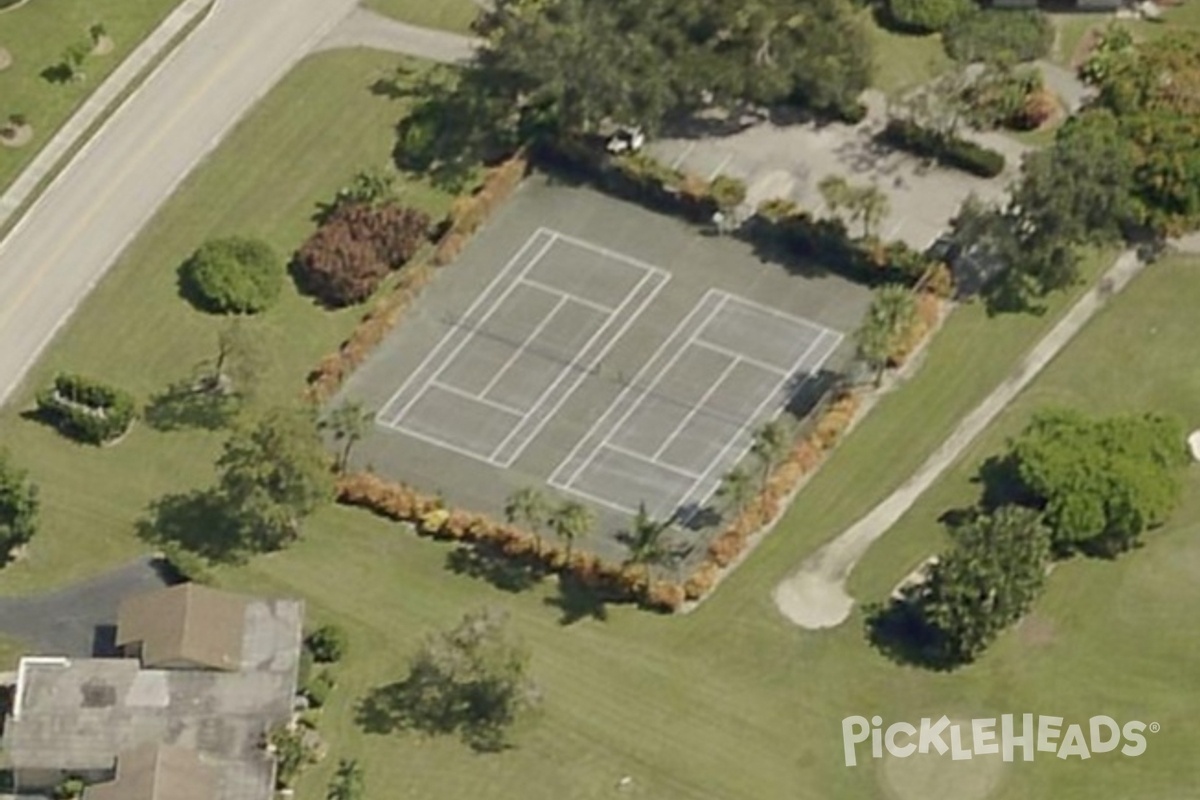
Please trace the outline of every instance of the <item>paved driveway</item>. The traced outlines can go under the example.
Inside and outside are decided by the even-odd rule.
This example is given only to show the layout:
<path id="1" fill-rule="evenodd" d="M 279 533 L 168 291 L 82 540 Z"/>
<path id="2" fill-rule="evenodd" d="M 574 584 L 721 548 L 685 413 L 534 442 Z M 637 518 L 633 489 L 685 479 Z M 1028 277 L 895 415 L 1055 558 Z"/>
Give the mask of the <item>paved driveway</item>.
<path id="1" fill-rule="evenodd" d="M 152 558 L 146 558 L 131 564 L 61 590 L 37 596 L 13 598 L 0 598 L 0 631 L 25 641 L 38 654 L 83 657 L 111 653 L 118 606 L 123 598 L 162 587 L 168 583 Z"/>
<path id="2" fill-rule="evenodd" d="M 855 185 L 875 183 L 889 195 L 892 210 L 879 231 L 885 239 L 898 238 L 922 250 L 942 233 L 968 194 L 974 192 L 986 201 L 1001 199 L 1027 148 L 1001 134 L 976 134 L 971 137 L 1004 153 L 1010 163 L 1005 173 L 993 179 L 981 179 L 959 172 L 925 165 L 921 160 L 903 153 L 885 150 L 876 144 L 872 135 L 882 127 L 885 115 L 881 100 L 873 99 L 869 118 L 856 127 L 842 124 L 815 125 L 810 123 L 783 125 L 763 121 L 726 135 L 660 139 L 649 146 L 650 153 L 666 164 L 709 180 L 721 174 L 743 180 L 748 186 L 747 212 L 766 199 L 789 198 L 805 209 L 818 214 L 827 213 L 817 185 L 827 175 L 841 174 Z"/>

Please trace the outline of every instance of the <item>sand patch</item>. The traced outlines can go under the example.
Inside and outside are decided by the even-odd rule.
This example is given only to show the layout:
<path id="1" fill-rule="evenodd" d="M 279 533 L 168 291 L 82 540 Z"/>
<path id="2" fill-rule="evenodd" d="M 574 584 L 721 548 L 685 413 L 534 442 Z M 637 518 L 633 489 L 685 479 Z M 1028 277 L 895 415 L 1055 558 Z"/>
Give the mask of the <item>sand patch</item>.
<path id="1" fill-rule="evenodd" d="M 1187 440 L 1190 451 L 1195 460 L 1200 461 L 1200 430 L 1196 430 L 1190 435 Z"/>

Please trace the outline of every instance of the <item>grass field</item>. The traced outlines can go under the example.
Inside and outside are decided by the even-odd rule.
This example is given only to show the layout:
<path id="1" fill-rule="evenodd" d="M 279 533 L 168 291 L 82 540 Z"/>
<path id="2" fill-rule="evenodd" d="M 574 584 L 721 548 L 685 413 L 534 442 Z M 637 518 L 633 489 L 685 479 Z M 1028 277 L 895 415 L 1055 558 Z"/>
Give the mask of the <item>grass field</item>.
<path id="1" fill-rule="evenodd" d="M 314 517 L 304 540 L 288 551 L 220 572 L 222 584 L 248 591 L 303 596 L 313 622 L 338 621 L 351 632 L 351 652 L 322 725 L 331 756 L 302 780 L 298 798 L 319 800 L 338 757 L 360 758 L 371 798 L 571 800 L 612 797 L 622 775 L 634 778 L 621 797 L 728 800 L 980 800 L 869 761 L 852 770 L 842 765 L 840 720 L 849 714 L 881 715 L 891 721 L 945 715 L 969 718 L 1006 712 L 1060 714 L 1077 721 L 1098 713 L 1160 722 L 1164 731 L 1136 761 L 1107 755 L 1082 763 L 1045 758 L 1003 767 L 990 800 L 1073 800 L 1097 797 L 1182 797 L 1194 790 L 1200 670 L 1186 611 L 1200 599 L 1200 477 L 1192 471 L 1186 506 L 1146 549 L 1114 563 L 1068 563 L 1057 570 L 1037 613 L 1040 635 L 1007 635 L 981 664 L 947 676 L 896 666 L 865 645 L 859 618 L 834 632 L 807 634 L 782 621 L 768 592 L 801 558 L 891 492 L 1051 326 L 1070 298 L 1061 296 L 1044 316 L 988 317 L 978 305 L 961 308 L 934 342 L 917 376 L 887 398 L 832 457 L 761 549 L 696 614 L 669 619 L 617 607 L 600 620 L 549 583 L 514 595 L 444 568 L 450 546 L 424 541 L 362 512 L 332 507 Z M 173 276 L 180 259 L 209 235 L 237 232 L 264 236 L 286 252 L 309 230 L 308 216 L 354 169 L 385 161 L 400 103 L 370 95 L 364 88 L 395 59 L 355 52 L 325 55 L 300 65 L 179 192 L 84 306 L 33 374 L 38 383 L 60 366 L 82 367 L 146 396 L 178 378 L 210 351 L 216 324 L 177 299 Z M 1198 265 L 1170 261 L 1148 271 L 1065 352 L 958 470 L 871 552 L 852 582 L 860 598 L 877 599 L 939 542 L 936 514 L 970 499 L 969 469 L 1043 400 L 1060 399 L 1093 409 L 1170 408 L 1200 423 L 1200 377 L 1194 368 L 1194 298 L 1200 290 Z M 201 433 L 157 433 L 142 424 L 120 446 L 102 450 L 77 447 L 11 410 L 0 416 L 0 438 L 43 486 L 44 525 L 26 560 L 0 571 L 0 592 L 25 592 L 61 584 L 120 562 L 141 549 L 133 524 L 150 498 L 208 482 L 220 436 Z M 533 670 L 547 697 L 544 711 L 510 752 L 476 756 L 454 741 L 363 734 L 354 722 L 354 705 L 369 688 L 403 677 L 405 660 L 423 632 L 451 624 L 465 611 L 488 604 L 504 608 L 533 649 Z M 290 293 L 262 326 L 274 358 L 266 401 L 286 401 L 298 393 L 304 371 L 343 336 L 355 313 L 327 314 Z M 414 186 L 411 198 L 436 211 L 448 198 Z M 1112 256 L 1096 253 L 1087 264 L 1091 276 Z M 564 607 L 584 618 L 564 625 Z"/>
<path id="2" fill-rule="evenodd" d="M 21 148 L 0 147 L 0 191 L 4 190 L 66 119 L 121 61 L 177 4 L 179 0 L 110 0 L 100 4 L 89 0 L 32 0 L 23 6 L 0 13 L 0 46 L 9 50 L 13 57 L 13 65 L 0 73 L 0 121 L 12 114 L 24 114 L 34 129 L 34 138 Z M 86 81 L 54 85 L 41 76 L 42 71 L 58 62 L 68 45 L 88 39 L 89 26 L 101 22 L 116 45 L 111 54 L 90 56 L 84 64 Z"/>
<path id="3" fill-rule="evenodd" d="M 907 90 L 927 82 L 950 67 L 952 62 L 943 49 L 940 34 L 916 35 L 897 33 L 880 26 L 870 12 L 863 12 L 873 49 L 874 65 L 873 86 L 889 96 L 896 96 Z"/>
<path id="4" fill-rule="evenodd" d="M 365 4 L 368 8 L 410 24 L 426 27 L 437 28 L 462 33 L 468 33 L 472 22 L 479 12 L 479 5 L 473 0 L 365 0 Z"/>

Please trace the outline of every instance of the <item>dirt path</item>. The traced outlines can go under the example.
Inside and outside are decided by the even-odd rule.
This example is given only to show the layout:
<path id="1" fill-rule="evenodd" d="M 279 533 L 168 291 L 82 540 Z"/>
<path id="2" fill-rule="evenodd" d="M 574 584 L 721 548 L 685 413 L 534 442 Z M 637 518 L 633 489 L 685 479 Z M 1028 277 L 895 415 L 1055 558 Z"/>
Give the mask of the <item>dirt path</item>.
<path id="1" fill-rule="evenodd" d="M 796 571 L 776 587 L 772 595 L 779 610 L 791 621 L 805 628 L 817 629 L 837 626 L 849 616 L 854 601 L 846 591 L 845 583 L 854 567 L 874 542 L 885 534 L 916 501 L 962 454 L 977 437 L 1074 337 L 1111 296 L 1122 290 L 1146 265 L 1134 251 L 1125 251 L 1092 290 L 1085 293 L 1067 313 L 1030 352 L 1011 375 L 962 420 L 949 437 L 904 484 L 855 524 L 804 560 Z"/>

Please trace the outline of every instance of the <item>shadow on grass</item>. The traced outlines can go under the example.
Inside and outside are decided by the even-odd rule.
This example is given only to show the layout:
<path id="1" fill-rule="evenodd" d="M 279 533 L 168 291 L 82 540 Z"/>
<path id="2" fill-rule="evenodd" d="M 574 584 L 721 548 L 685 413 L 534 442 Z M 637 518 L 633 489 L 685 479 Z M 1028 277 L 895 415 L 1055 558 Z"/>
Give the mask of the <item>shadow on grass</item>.
<path id="1" fill-rule="evenodd" d="M 445 565 L 448 570 L 456 574 L 484 580 L 493 586 L 506 592 L 517 593 L 531 589 L 542 581 L 546 574 L 545 568 L 531 560 L 511 557 L 496 548 L 485 543 L 479 543 L 472 545 L 461 545 L 447 555 Z"/>
<path id="2" fill-rule="evenodd" d="M 911 601 L 891 599 L 887 604 L 874 604 L 866 609 L 865 632 L 869 643 L 894 663 L 937 671 L 949 671 L 962 665 L 946 656 L 939 632 L 924 621 Z"/>
<path id="3" fill-rule="evenodd" d="M 189 429 L 198 429 L 214 431 L 226 428 L 231 424 L 240 409 L 239 399 L 234 395 L 201 389 L 194 382 L 179 381 L 153 397 L 144 409 L 144 416 L 148 424 L 156 430 L 165 432 Z"/>
<path id="4" fill-rule="evenodd" d="M 586 585 L 575 576 L 568 574 L 559 575 L 557 594 L 547 598 L 543 601 L 545 605 L 559 609 L 561 613 L 559 623 L 564 626 L 573 624 L 588 617 L 599 621 L 607 621 L 608 617 L 607 598 L 599 591 Z"/>
<path id="5" fill-rule="evenodd" d="M 368 734 L 385 735 L 403 731 L 411 731 L 433 736 L 457 734 L 476 753 L 498 752 L 511 748 L 499 729 L 481 723 L 472 717 L 472 710 L 458 703 L 448 702 L 432 702 L 431 691 L 436 692 L 438 688 L 411 678 L 372 688 L 355 707 L 355 722 L 362 731 Z"/>
<path id="6" fill-rule="evenodd" d="M 166 495 L 153 501 L 148 508 L 147 516 L 137 522 L 136 527 L 139 537 L 150 543 L 159 545 L 170 543 L 215 562 L 234 563 L 240 559 L 239 541 L 236 524 L 217 492 L 211 489 Z"/>

